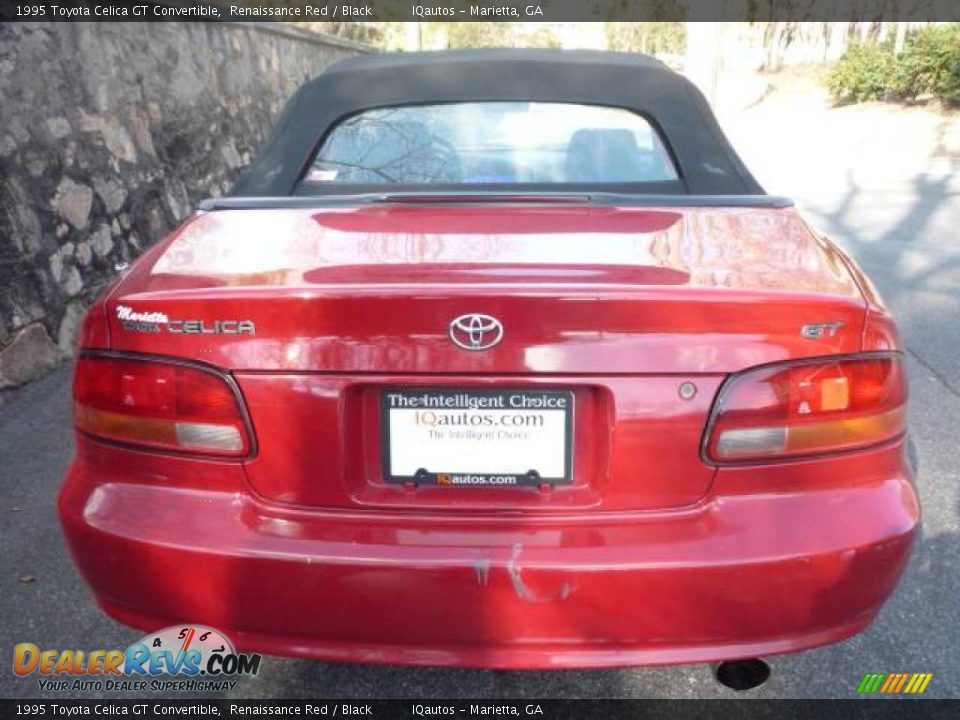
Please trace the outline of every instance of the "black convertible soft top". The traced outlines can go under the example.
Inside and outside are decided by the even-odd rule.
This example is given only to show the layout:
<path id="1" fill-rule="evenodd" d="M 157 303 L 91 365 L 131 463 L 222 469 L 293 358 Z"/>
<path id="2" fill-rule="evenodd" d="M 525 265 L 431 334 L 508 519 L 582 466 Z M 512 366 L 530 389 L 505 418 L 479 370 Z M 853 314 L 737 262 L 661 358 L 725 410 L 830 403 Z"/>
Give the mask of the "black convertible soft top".
<path id="1" fill-rule="evenodd" d="M 382 53 L 357 56 L 338 62 L 294 93 L 282 112 L 273 135 L 229 193 L 235 197 L 291 196 L 326 133 L 342 119 L 364 110 L 388 106 L 450 102 L 495 101 L 559 102 L 619 107 L 639 113 L 659 129 L 676 162 L 685 192 L 692 195 L 756 195 L 764 193 L 727 141 L 702 95 L 691 82 L 651 57 L 636 54 L 540 49 L 499 49 L 406 53 Z M 606 188 L 620 192 L 649 191 L 625 184 Z M 677 193 L 676 187 L 663 191 Z"/>

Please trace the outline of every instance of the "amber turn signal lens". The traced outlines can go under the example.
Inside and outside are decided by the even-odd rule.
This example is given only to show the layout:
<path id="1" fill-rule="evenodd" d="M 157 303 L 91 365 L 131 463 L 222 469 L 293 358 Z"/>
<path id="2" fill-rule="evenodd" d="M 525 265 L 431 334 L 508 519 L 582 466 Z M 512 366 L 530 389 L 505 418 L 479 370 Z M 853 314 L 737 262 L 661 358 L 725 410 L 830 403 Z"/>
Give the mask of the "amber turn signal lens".
<path id="1" fill-rule="evenodd" d="M 226 457 L 244 457 L 250 453 L 251 443 L 238 395 L 225 378 L 217 373 L 197 367 L 145 358 L 86 355 L 77 360 L 74 382 L 74 422 L 77 429 L 99 438 L 143 447 Z"/>
<path id="2" fill-rule="evenodd" d="M 896 438 L 905 431 L 906 383 L 901 360 L 897 354 L 855 356 L 835 359 L 820 359 L 766 366 L 735 375 L 724 385 L 711 417 L 706 448 L 707 459 L 717 462 L 755 461 L 850 450 L 865 447 Z"/>

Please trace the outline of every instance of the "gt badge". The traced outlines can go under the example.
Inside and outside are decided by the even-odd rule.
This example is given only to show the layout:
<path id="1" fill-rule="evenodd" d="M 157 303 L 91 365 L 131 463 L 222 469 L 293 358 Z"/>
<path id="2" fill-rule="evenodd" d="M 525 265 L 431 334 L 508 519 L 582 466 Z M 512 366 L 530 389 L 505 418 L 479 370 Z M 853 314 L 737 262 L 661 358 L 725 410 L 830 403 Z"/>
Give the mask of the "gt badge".
<path id="1" fill-rule="evenodd" d="M 802 326 L 800 333 L 802 337 L 809 339 L 818 339 L 826 337 L 834 337 L 839 329 L 843 326 L 843 322 L 830 322 L 807 324 Z"/>

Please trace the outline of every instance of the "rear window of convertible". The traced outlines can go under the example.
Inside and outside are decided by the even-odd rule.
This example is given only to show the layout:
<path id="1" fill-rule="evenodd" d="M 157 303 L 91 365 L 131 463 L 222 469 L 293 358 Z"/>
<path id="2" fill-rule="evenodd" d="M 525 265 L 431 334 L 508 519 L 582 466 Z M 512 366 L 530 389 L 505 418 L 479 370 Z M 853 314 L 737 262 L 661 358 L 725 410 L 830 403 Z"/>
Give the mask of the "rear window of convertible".
<path id="1" fill-rule="evenodd" d="M 624 109 L 574 104 L 523 102 L 466 102 L 460 103 L 404 106 L 367 110 L 346 118 L 330 129 L 300 183 L 299 192 L 316 192 L 335 185 L 424 184 L 465 185 L 648 183 L 677 181 L 678 174 L 659 134 L 644 117 Z"/>

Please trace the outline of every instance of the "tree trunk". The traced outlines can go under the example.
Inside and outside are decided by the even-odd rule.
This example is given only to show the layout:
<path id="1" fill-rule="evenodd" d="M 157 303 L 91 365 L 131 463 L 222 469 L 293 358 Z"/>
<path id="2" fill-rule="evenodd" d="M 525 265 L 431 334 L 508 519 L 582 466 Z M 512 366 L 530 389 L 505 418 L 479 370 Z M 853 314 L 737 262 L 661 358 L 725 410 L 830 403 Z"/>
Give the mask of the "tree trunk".
<path id="1" fill-rule="evenodd" d="M 687 22 L 685 68 L 685 73 L 699 88 L 711 104 L 715 104 L 717 100 L 718 80 L 719 69 L 722 59 L 720 36 L 722 23 L 706 22 Z"/>
<path id="2" fill-rule="evenodd" d="M 834 61 L 840 58 L 846 50 L 848 42 L 849 22 L 837 22 L 833 23 L 829 23 L 827 46 L 824 60 L 830 62 Z"/>
<path id="3" fill-rule="evenodd" d="M 905 22 L 896 22 L 896 30 L 894 44 L 894 50 L 895 54 L 900 54 L 903 50 L 905 43 L 908 26 L 909 24 Z"/>
<path id="4" fill-rule="evenodd" d="M 780 68 L 782 52 L 781 45 L 786 27 L 786 22 L 774 22 L 772 28 L 771 35 L 767 49 L 765 65 L 765 69 L 769 71 L 775 71 Z"/>

